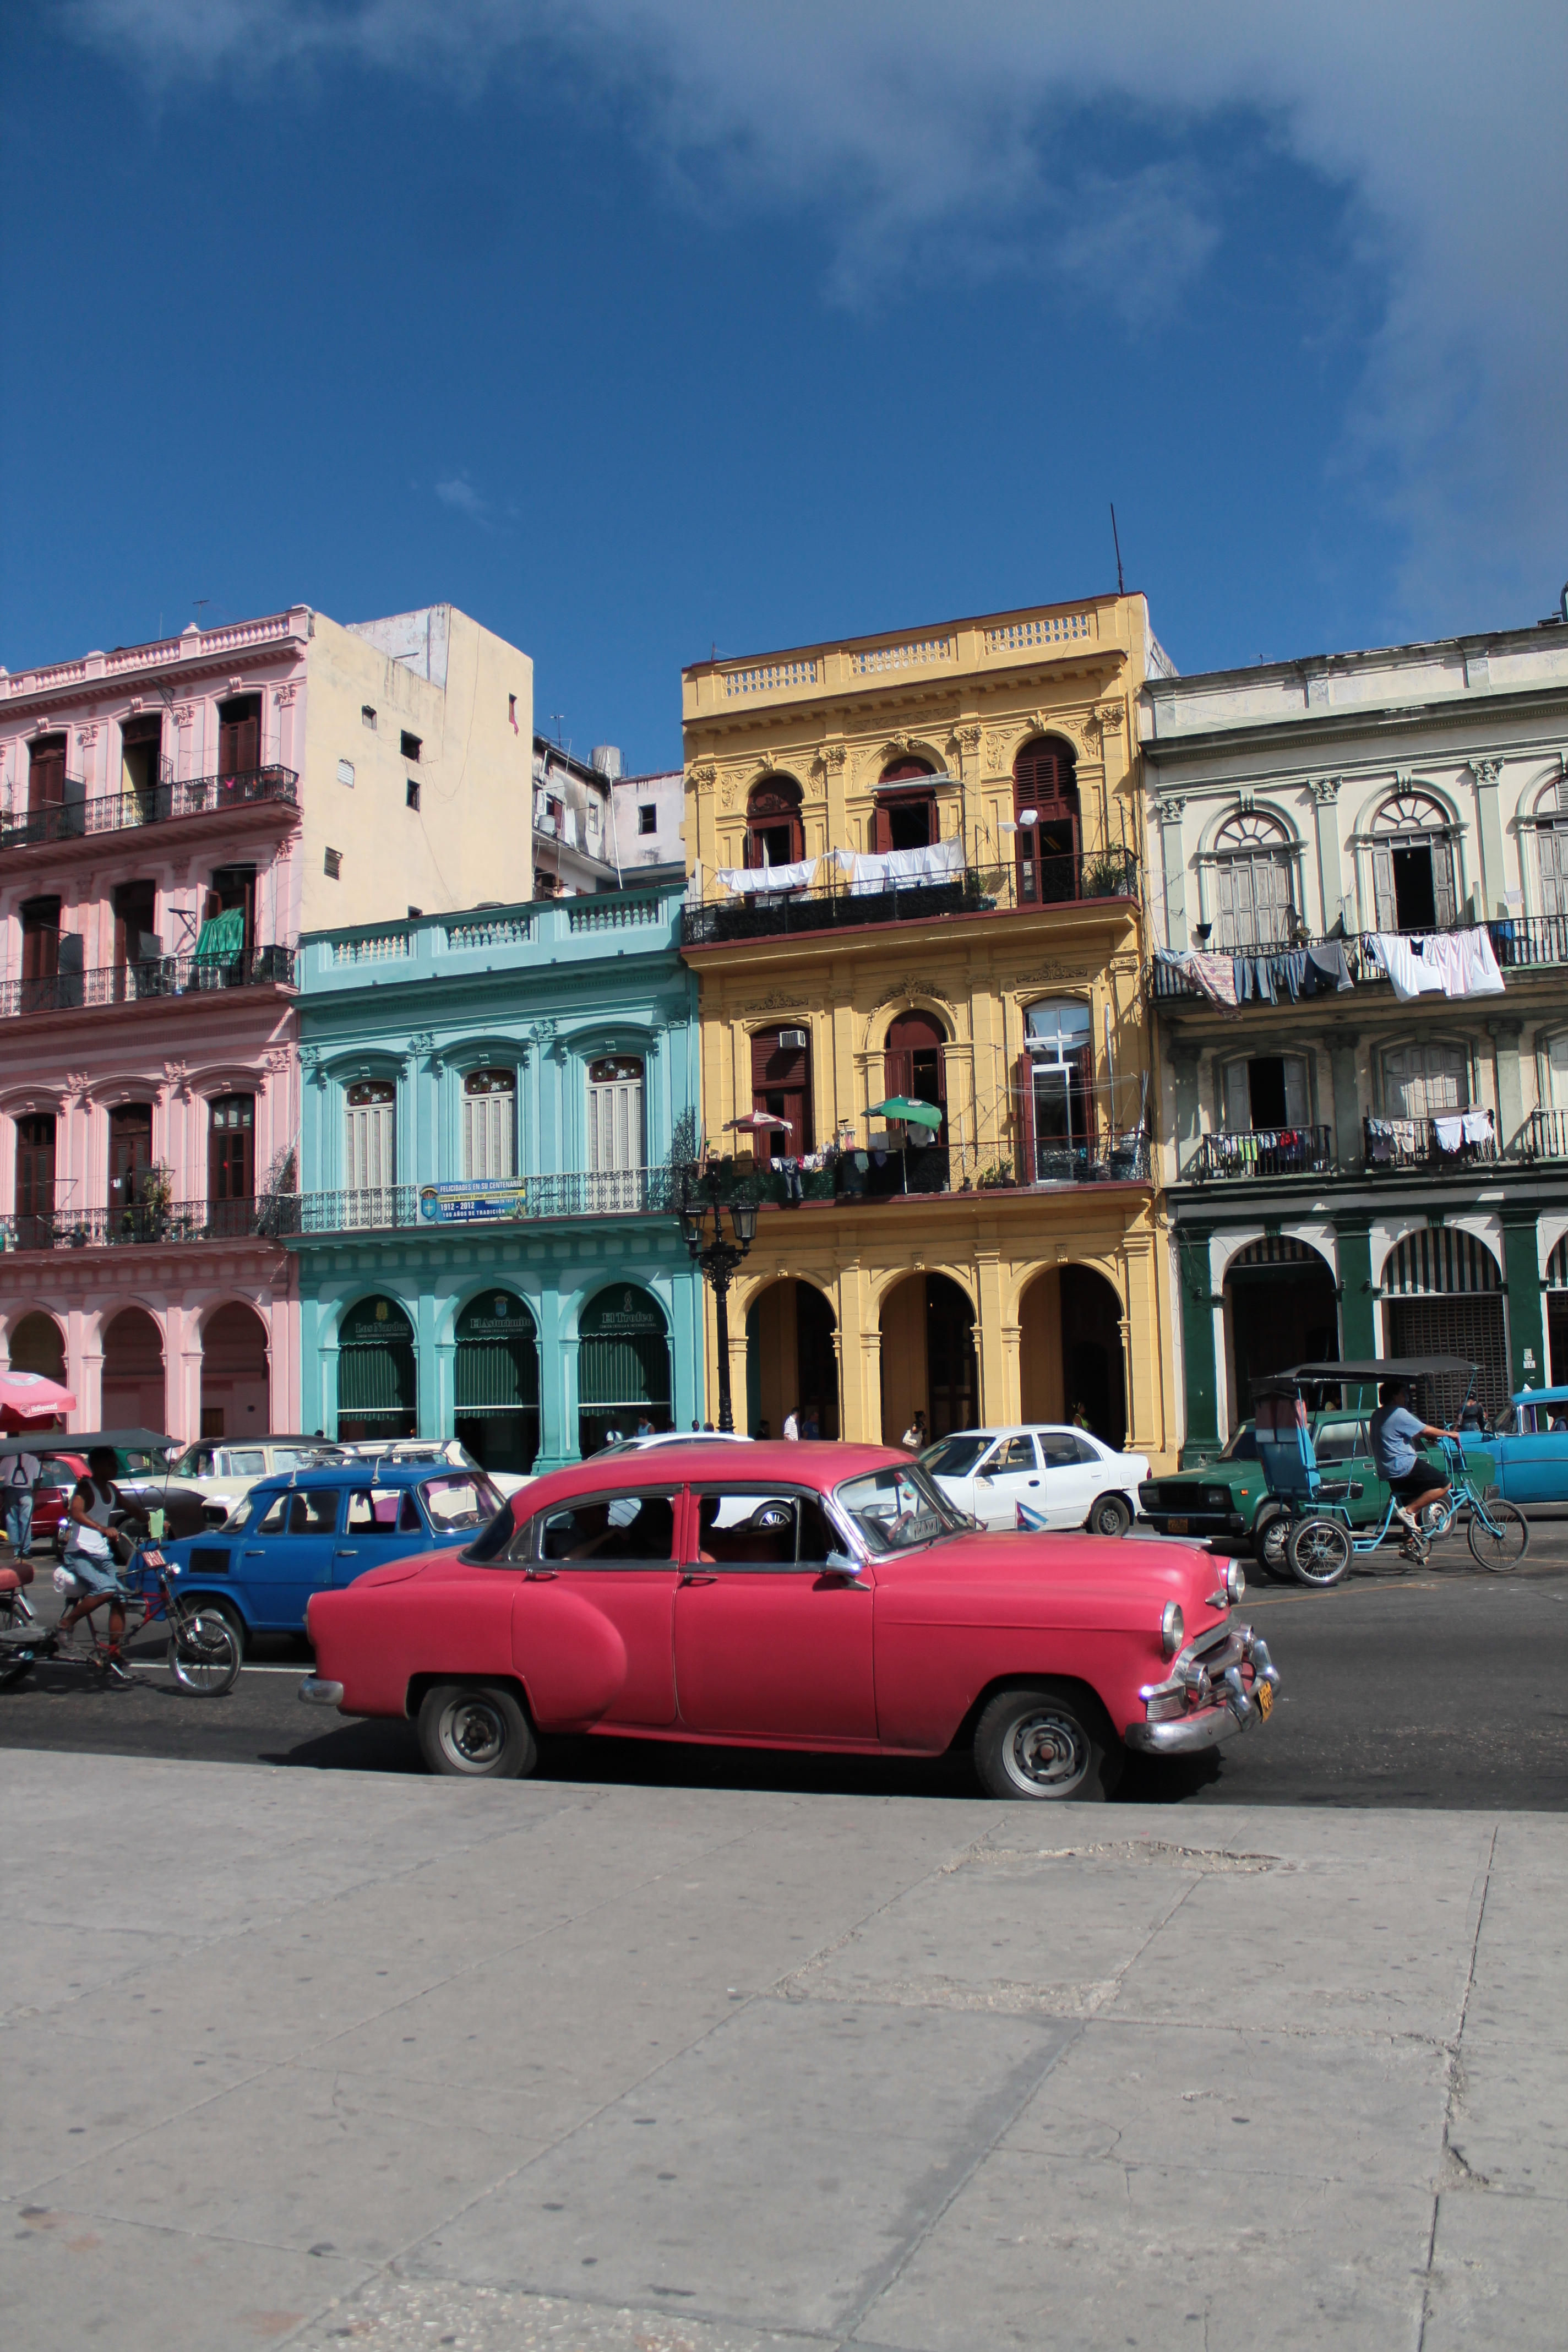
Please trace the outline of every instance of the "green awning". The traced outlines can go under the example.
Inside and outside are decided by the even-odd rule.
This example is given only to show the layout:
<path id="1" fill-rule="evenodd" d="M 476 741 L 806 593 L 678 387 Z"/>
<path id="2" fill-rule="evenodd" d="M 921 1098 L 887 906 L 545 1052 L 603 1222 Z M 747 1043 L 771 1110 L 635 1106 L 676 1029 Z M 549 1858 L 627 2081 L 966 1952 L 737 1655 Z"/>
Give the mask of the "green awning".
<path id="1" fill-rule="evenodd" d="M 244 955 L 246 919 L 244 907 L 236 907 L 223 911 L 204 922 L 196 942 L 195 954 L 197 960 L 232 961 Z"/>

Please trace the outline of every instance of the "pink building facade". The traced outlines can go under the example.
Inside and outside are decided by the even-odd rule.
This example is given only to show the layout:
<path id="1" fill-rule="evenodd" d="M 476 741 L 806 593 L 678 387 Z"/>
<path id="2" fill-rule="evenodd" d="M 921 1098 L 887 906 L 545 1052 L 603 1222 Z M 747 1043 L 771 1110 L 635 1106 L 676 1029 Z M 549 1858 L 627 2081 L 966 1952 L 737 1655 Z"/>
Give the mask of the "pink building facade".
<path id="1" fill-rule="evenodd" d="M 302 735 L 310 615 L 301 608 L 274 618 L 0 678 L 0 1346 L 13 1365 L 60 1378 L 77 1395 L 72 1429 L 143 1425 L 183 1438 L 294 1429 L 299 1411 L 298 1312 L 290 1256 L 272 1239 L 300 1123 L 293 946 L 300 929 Z"/>

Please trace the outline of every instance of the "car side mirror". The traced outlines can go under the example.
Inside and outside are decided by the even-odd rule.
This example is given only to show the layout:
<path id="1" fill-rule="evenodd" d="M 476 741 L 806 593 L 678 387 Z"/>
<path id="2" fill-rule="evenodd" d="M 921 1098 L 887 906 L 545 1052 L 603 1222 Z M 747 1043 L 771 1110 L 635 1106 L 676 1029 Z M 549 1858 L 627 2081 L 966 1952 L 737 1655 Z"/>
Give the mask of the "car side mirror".
<path id="1" fill-rule="evenodd" d="M 826 1572 L 838 1577 L 848 1582 L 858 1581 L 862 1573 L 862 1563 L 847 1553 L 836 1549 L 828 1552 L 825 1565 Z"/>

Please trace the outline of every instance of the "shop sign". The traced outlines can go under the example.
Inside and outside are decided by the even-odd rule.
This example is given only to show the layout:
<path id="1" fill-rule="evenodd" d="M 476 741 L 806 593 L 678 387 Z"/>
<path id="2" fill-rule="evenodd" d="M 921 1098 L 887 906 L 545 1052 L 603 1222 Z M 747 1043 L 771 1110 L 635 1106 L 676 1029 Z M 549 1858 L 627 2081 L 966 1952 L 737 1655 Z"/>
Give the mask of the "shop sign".
<path id="1" fill-rule="evenodd" d="M 518 1181 L 459 1185 L 445 1184 L 422 1186 L 419 1196 L 420 1217 L 428 1221 L 461 1223 L 495 1221 L 521 1221 L 526 1216 L 526 1181 Z"/>
<path id="2" fill-rule="evenodd" d="M 630 1287 L 619 1294 L 609 1293 L 595 1301 L 584 1317 L 582 1329 L 585 1335 L 600 1336 L 649 1334 L 666 1337 L 667 1326 L 658 1306 L 646 1294 Z"/>
<path id="3" fill-rule="evenodd" d="M 354 1319 L 343 1325 L 340 1331 L 340 1343 L 349 1345 L 399 1345 L 413 1342 L 413 1328 L 405 1313 L 395 1303 L 383 1297 L 363 1301 L 354 1313 Z"/>
<path id="4" fill-rule="evenodd" d="M 535 1322 L 523 1303 L 509 1293 L 486 1294 L 471 1302 L 458 1323 L 458 1339 L 486 1339 L 536 1336 Z"/>

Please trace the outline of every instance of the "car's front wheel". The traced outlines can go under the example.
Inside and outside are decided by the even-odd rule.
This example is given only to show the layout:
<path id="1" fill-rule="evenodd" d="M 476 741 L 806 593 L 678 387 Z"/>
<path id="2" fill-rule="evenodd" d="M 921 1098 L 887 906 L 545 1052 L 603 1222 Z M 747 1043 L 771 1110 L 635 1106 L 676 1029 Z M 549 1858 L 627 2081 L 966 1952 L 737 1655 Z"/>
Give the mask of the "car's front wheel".
<path id="1" fill-rule="evenodd" d="M 1112 1743 L 1096 1708 L 1077 1690 L 1066 1685 L 1045 1685 L 1000 1692 L 984 1709 L 975 1727 L 973 1751 L 977 1774 L 987 1794 L 1006 1801 L 1102 1801 L 1111 1795 L 1124 1760 L 1121 1747 Z"/>
<path id="2" fill-rule="evenodd" d="M 1125 1535 L 1131 1523 L 1132 1515 L 1125 1497 L 1116 1493 L 1107 1493 L 1100 1497 L 1093 1506 L 1086 1524 L 1089 1531 L 1101 1536 L 1119 1538 Z"/>
<path id="3" fill-rule="evenodd" d="M 501 1685 L 437 1685 L 425 1695 L 418 1713 L 418 1737 L 426 1767 L 435 1773 L 469 1777 L 521 1777 L 531 1773 L 537 1760 L 537 1748 L 527 1717 L 514 1694 Z"/>
<path id="4" fill-rule="evenodd" d="M 1268 1574 L 1283 1577 L 1289 1570 L 1288 1548 L 1291 1528 L 1291 1521 L 1287 1512 L 1276 1509 L 1268 1512 L 1260 1511 L 1254 1524 L 1252 1538 L 1253 1553 L 1258 1565 Z"/>

